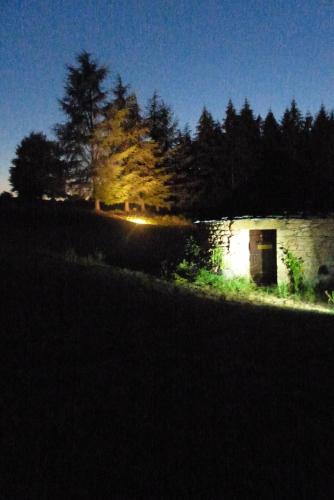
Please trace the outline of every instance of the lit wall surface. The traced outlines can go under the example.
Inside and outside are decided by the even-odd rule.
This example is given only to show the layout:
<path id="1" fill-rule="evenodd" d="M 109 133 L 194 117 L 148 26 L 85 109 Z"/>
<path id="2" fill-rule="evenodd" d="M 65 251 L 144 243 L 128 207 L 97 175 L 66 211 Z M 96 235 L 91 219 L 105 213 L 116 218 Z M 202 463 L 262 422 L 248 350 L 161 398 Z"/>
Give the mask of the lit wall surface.
<path id="1" fill-rule="evenodd" d="M 249 253 L 249 231 L 256 229 L 260 230 L 273 229 L 277 231 L 277 279 L 278 283 L 289 281 L 286 267 L 282 261 L 282 247 L 287 248 L 297 257 L 301 257 L 304 261 L 305 279 L 312 282 L 317 281 L 319 268 L 324 265 L 334 275 L 334 216 L 329 217 L 317 217 L 301 218 L 295 217 L 241 218 L 204 221 L 199 222 L 200 227 L 207 235 L 209 246 L 213 247 L 218 246 L 224 249 L 226 272 L 226 276 L 250 276 Z"/>

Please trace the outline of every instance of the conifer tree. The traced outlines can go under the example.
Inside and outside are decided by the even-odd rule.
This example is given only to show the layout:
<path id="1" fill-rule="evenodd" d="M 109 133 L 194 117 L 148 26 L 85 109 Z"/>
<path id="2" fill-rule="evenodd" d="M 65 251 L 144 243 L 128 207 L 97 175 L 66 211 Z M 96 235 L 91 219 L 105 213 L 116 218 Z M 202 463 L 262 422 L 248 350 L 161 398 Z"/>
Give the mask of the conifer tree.
<path id="1" fill-rule="evenodd" d="M 255 118 L 252 110 L 246 98 L 240 113 L 239 124 L 239 149 L 241 172 L 244 181 L 252 177 L 259 167 L 260 157 L 260 117 Z"/>
<path id="2" fill-rule="evenodd" d="M 116 109 L 121 110 L 119 109 L 124 109 L 126 105 L 128 96 L 129 85 L 124 85 L 122 79 L 120 75 L 118 75 L 116 81 L 114 88 L 112 88 L 112 93 L 114 97 L 113 101 L 112 102 L 112 106 Z"/>
<path id="3" fill-rule="evenodd" d="M 175 145 L 177 129 L 177 124 L 170 107 L 164 103 L 164 102 L 155 91 L 149 102 L 146 111 L 146 115 L 147 125 L 149 129 L 151 138 L 158 143 L 162 157 Z"/>
<path id="4" fill-rule="evenodd" d="M 223 199 L 225 195 L 225 172 L 223 171 L 222 156 L 222 133 L 220 125 L 216 122 L 206 108 L 204 107 L 197 126 L 195 138 L 193 142 L 194 160 L 194 174 L 196 181 L 197 188 L 198 210 L 207 213 L 213 213 L 218 211 Z"/>
<path id="5" fill-rule="evenodd" d="M 263 212 L 269 212 L 275 213 L 280 210 L 282 191 L 282 186 L 285 181 L 282 176 L 282 156 L 281 133 L 280 126 L 271 110 L 270 109 L 265 118 L 261 124 L 261 150 L 260 167 L 250 188 L 253 192 L 257 202 L 253 203 L 254 209 Z"/>
<path id="6" fill-rule="evenodd" d="M 172 196 L 173 204 L 177 210 L 184 211 L 190 213 L 192 209 L 198 201 L 199 181 L 195 171 L 195 158 L 193 148 L 193 144 L 189 128 L 187 126 L 182 130 L 178 131 L 175 145 L 169 154 L 168 167 L 169 171 L 172 172 Z"/>
<path id="7" fill-rule="evenodd" d="M 70 193 L 88 197 L 94 194 L 94 176 L 95 153 L 91 140 L 95 127 L 102 118 L 107 92 L 102 88 L 107 74 L 107 68 L 98 64 L 89 53 L 83 51 L 76 58 L 77 66 L 68 66 L 65 88 L 65 96 L 60 102 L 61 108 L 66 115 L 67 121 L 56 126 L 56 132 L 70 166 L 68 174 L 68 184 Z"/>
<path id="8" fill-rule="evenodd" d="M 282 141 L 282 165 L 285 191 L 282 196 L 282 203 L 286 210 L 290 210 L 294 211 L 304 204 L 305 200 L 300 189 L 302 180 L 304 166 L 301 154 L 301 145 L 303 125 L 303 118 L 301 113 L 297 106 L 296 101 L 292 100 L 290 107 L 285 110 L 281 123 Z"/>
<path id="9" fill-rule="evenodd" d="M 328 114 L 323 104 L 316 116 L 312 127 L 310 140 L 311 144 L 311 153 L 312 169 L 309 174 L 310 190 L 310 196 L 313 209 L 318 210 L 333 210 L 334 206 L 333 200 L 334 196 L 334 119 L 333 114 Z"/>
<path id="10" fill-rule="evenodd" d="M 149 138 L 149 129 L 140 121 L 134 123 L 131 108 L 125 106 L 122 110 L 110 108 L 106 117 L 96 128 L 92 141 L 93 145 L 97 152 L 97 160 L 95 170 L 97 174 L 96 183 L 96 196 L 107 204 L 124 203 L 125 212 L 130 210 L 130 203 L 138 204 L 144 211 L 147 204 L 158 208 L 165 207 L 169 208 L 170 190 L 168 186 L 169 177 L 156 167 L 157 161 L 156 154 L 157 144 Z"/>
<path id="11" fill-rule="evenodd" d="M 228 171 L 228 187 L 230 195 L 232 194 L 239 182 L 239 172 L 238 143 L 239 117 L 231 100 L 229 100 L 226 110 L 226 114 L 223 122 L 223 126 L 225 149 L 225 159 Z"/>

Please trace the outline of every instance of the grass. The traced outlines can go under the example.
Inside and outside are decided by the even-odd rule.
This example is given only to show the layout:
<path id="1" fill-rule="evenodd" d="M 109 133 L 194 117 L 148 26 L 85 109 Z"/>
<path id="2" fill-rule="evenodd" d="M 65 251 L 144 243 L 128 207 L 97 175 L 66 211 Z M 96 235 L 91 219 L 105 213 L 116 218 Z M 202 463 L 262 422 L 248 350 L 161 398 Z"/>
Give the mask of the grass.
<path id="1" fill-rule="evenodd" d="M 299 292 L 291 293 L 289 284 L 285 283 L 274 286 L 259 287 L 253 282 L 247 278 L 243 277 L 226 278 L 223 274 L 218 274 L 211 271 L 204 267 L 200 268 L 193 262 L 182 260 L 178 265 L 175 272 L 172 276 L 174 281 L 178 285 L 195 291 L 200 290 L 209 297 L 216 297 L 221 299 L 238 301 L 243 303 L 269 305 L 282 308 L 292 308 L 309 310 L 313 310 L 324 313 L 333 314 L 334 310 L 332 305 L 329 301 L 325 294 L 321 295 L 317 294 L 313 286 L 309 284 L 304 284 L 304 286 Z"/>
<path id="2" fill-rule="evenodd" d="M 145 225 L 140 225 L 120 219 L 113 218 L 83 209 L 74 209 L 62 203 L 54 204 L 46 202 L 29 206 L 14 203 L 0 209 L 0 231 L 6 235 L 7 245 L 11 244 L 15 248 L 22 246 L 28 250 L 38 248 L 49 252 L 60 253 L 64 254 L 70 250 L 83 257 L 100 253 L 104 255 L 104 261 L 108 264 L 124 267 L 159 275 L 161 271 L 161 261 L 180 260 L 186 240 L 194 230 L 191 226 Z"/>
<path id="3" fill-rule="evenodd" d="M 81 245 L 52 247 L 53 236 L 61 234 L 61 223 L 51 229 L 47 221 L 31 220 L 21 232 L 17 216 L 15 231 L 1 219 L 0 288 L 2 303 L 0 346 L 1 421 L 2 427 L 0 490 L 5 499 L 72 499 L 113 498 L 117 500 L 190 498 L 195 499 L 244 499 L 330 498 L 333 481 L 331 456 L 334 433 L 332 411 L 334 402 L 333 375 L 333 317 L 304 311 L 291 311 L 226 301 L 205 296 L 200 289 L 196 293 L 140 272 L 112 267 L 101 259 L 77 253 Z M 82 215 L 72 226 L 80 237 L 84 222 Z M 68 248 L 75 248 L 64 257 Z M 92 226 L 88 216 L 87 229 Z"/>

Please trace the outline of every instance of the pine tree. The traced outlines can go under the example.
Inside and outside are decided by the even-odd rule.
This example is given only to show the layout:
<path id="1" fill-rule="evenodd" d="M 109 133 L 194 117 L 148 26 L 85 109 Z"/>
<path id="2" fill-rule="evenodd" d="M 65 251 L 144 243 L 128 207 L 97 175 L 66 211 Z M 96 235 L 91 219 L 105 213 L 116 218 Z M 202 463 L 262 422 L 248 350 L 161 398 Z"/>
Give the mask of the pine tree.
<path id="1" fill-rule="evenodd" d="M 333 210 L 334 206 L 333 200 L 334 196 L 334 119 L 333 114 L 329 115 L 324 106 L 322 106 L 315 118 L 312 128 L 310 141 L 311 143 L 311 153 L 312 169 L 309 175 L 311 205 L 314 210 Z"/>
<path id="2" fill-rule="evenodd" d="M 114 98 L 112 102 L 112 106 L 116 109 L 120 110 L 125 108 L 126 107 L 128 95 L 129 85 L 124 85 L 122 79 L 120 75 L 118 75 L 116 81 L 116 83 L 112 91 Z"/>
<path id="3" fill-rule="evenodd" d="M 156 154 L 157 144 L 149 138 L 149 131 L 140 120 L 134 123 L 131 108 L 126 107 L 122 109 L 114 109 L 110 108 L 107 116 L 96 128 L 93 138 L 92 143 L 97 152 L 97 158 L 95 170 L 97 174 L 96 183 L 96 196 L 107 204 L 124 203 L 125 211 L 129 211 L 130 203 L 138 204 L 144 211 L 147 204 L 158 208 L 169 207 L 170 190 L 168 186 L 169 177 L 156 167 L 157 161 Z"/>
<path id="4" fill-rule="evenodd" d="M 202 213 L 211 214 L 218 213 L 221 204 L 225 196 L 225 174 L 222 163 L 222 133 L 220 125 L 216 122 L 204 106 L 197 126 L 195 138 L 193 142 L 194 160 L 194 170 L 195 183 L 197 186 L 197 210 Z"/>
<path id="5" fill-rule="evenodd" d="M 252 110 L 246 98 L 240 113 L 239 124 L 239 151 L 243 181 L 246 181 L 254 175 L 259 167 L 260 155 L 260 117 L 255 118 Z"/>
<path id="6" fill-rule="evenodd" d="M 120 75 L 117 76 L 115 87 L 113 87 L 111 91 L 113 95 L 113 99 L 107 103 L 104 112 L 105 116 L 108 116 L 108 111 L 122 110 L 126 108 L 129 110 L 129 114 L 127 122 L 127 126 L 131 126 L 131 123 L 136 123 L 141 120 L 140 110 L 137 99 L 136 94 L 129 92 L 130 88 L 129 84 L 124 85 L 123 81 Z"/>
<path id="7" fill-rule="evenodd" d="M 282 153 L 283 165 L 282 165 L 285 189 L 282 201 L 285 209 L 294 211 L 299 209 L 305 205 L 306 200 L 301 189 L 304 165 L 302 155 L 301 157 L 303 122 L 303 117 L 294 99 L 289 107 L 285 111 L 281 122 L 282 142 Z"/>
<path id="8" fill-rule="evenodd" d="M 68 73 L 66 78 L 65 97 L 60 101 L 60 105 L 67 118 L 67 122 L 56 126 L 56 132 L 70 166 L 68 174 L 68 185 L 70 193 L 86 197 L 92 196 L 94 192 L 94 176 L 95 153 L 91 140 L 95 128 L 102 118 L 107 94 L 103 88 L 103 84 L 107 75 L 107 69 L 92 59 L 90 54 L 84 51 L 76 57 L 77 66 L 68 66 Z"/>
<path id="9" fill-rule="evenodd" d="M 239 117 L 231 100 L 228 101 L 225 118 L 223 122 L 223 126 L 225 149 L 225 159 L 228 172 L 228 187 L 230 195 L 231 196 L 239 182 L 239 166 L 238 149 L 239 121 Z"/>
<path id="10" fill-rule="evenodd" d="M 257 203 L 256 208 L 261 212 L 266 212 L 270 211 L 275 213 L 281 209 L 281 198 L 285 180 L 282 176 L 283 175 L 282 166 L 282 143 L 280 126 L 271 110 L 270 109 L 261 125 L 262 134 L 261 139 L 261 167 L 256 176 L 255 181 L 252 187 L 257 198 Z"/>
<path id="11" fill-rule="evenodd" d="M 198 201 L 199 182 L 195 172 L 195 158 L 193 148 L 193 144 L 189 128 L 187 126 L 182 130 L 178 131 L 175 145 L 169 154 L 168 167 L 169 172 L 172 172 L 172 180 L 171 184 L 172 188 L 172 196 L 173 204 L 177 210 L 184 211 L 190 213 L 192 209 Z"/>
<path id="12" fill-rule="evenodd" d="M 177 129 L 177 123 L 169 106 L 165 104 L 155 91 L 152 97 L 149 101 L 146 112 L 146 118 L 151 138 L 158 143 L 161 155 L 164 155 L 175 145 Z"/>

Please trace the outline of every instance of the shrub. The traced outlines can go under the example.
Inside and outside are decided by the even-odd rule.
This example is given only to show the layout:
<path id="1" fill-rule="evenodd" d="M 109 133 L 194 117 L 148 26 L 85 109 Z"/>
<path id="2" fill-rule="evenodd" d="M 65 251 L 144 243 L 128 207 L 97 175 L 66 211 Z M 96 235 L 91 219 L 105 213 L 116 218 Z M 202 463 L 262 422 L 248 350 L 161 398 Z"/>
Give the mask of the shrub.
<path id="1" fill-rule="evenodd" d="M 216 246 L 218 247 L 213 247 L 210 252 L 210 266 L 213 272 L 220 273 L 224 270 L 224 249 L 221 247 Z"/>
<path id="2" fill-rule="evenodd" d="M 90 265 L 103 264 L 105 259 L 104 253 L 96 249 L 93 253 L 94 254 L 89 254 L 86 256 L 82 256 L 78 255 L 75 249 L 71 247 L 67 250 L 66 251 L 64 257 L 65 261 L 72 263 L 77 263 L 85 265 Z"/>
<path id="3" fill-rule="evenodd" d="M 203 263 L 203 252 L 201 248 L 195 239 L 193 235 L 192 235 L 187 238 L 187 239 L 185 243 L 184 252 L 185 259 L 189 262 L 193 262 L 199 266 Z"/>
<path id="4" fill-rule="evenodd" d="M 248 279 L 244 277 L 236 277 L 227 279 L 224 276 L 215 274 L 206 269 L 201 269 L 198 273 L 195 279 L 195 284 L 201 286 L 206 286 L 214 289 L 220 292 L 225 293 L 231 293 L 246 294 L 251 292 L 255 290 L 255 286 L 253 282 Z"/>
<path id="5" fill-rule="evenodd" d="M 176 266 L 175 274 L 174 272 L 174 278 L 177 283 L 182 283 L 188 281 L 193 282 L 195 279 L 199 271 L 197 264 L 194 262 L 189 262 L 188 260 L 184 259 Z"/>
<path id="6" fill-rule="evenodd" d="M 302 300 L 313 303 L 317 301 L 317 294 L 314 285 L 311 283 L 303 282 L 303 287 L 300 293 L 300 296 Z"/>
<path id="7" fill-rule="evenodd" d="M 190 281 L 193 282 L 205 261 L 203 251 L 196 241 L 192 235 L 185 241 L 184 253 L 184 257 L 181 262 L 176 265 L 175 272 L 173 278 L 178 282 Z"/>
<path id="8" fill-rule="evenodd" d="M 281 247 L 282 253 L 283 251 L 282 261 L 287 268 L 290 281 L 290 287 L 292 293 L 298 293 L 302 292 L 304 285 L 304 262 L 302 258 L 294 255 L 291 251 L 284 247 Z"/>

